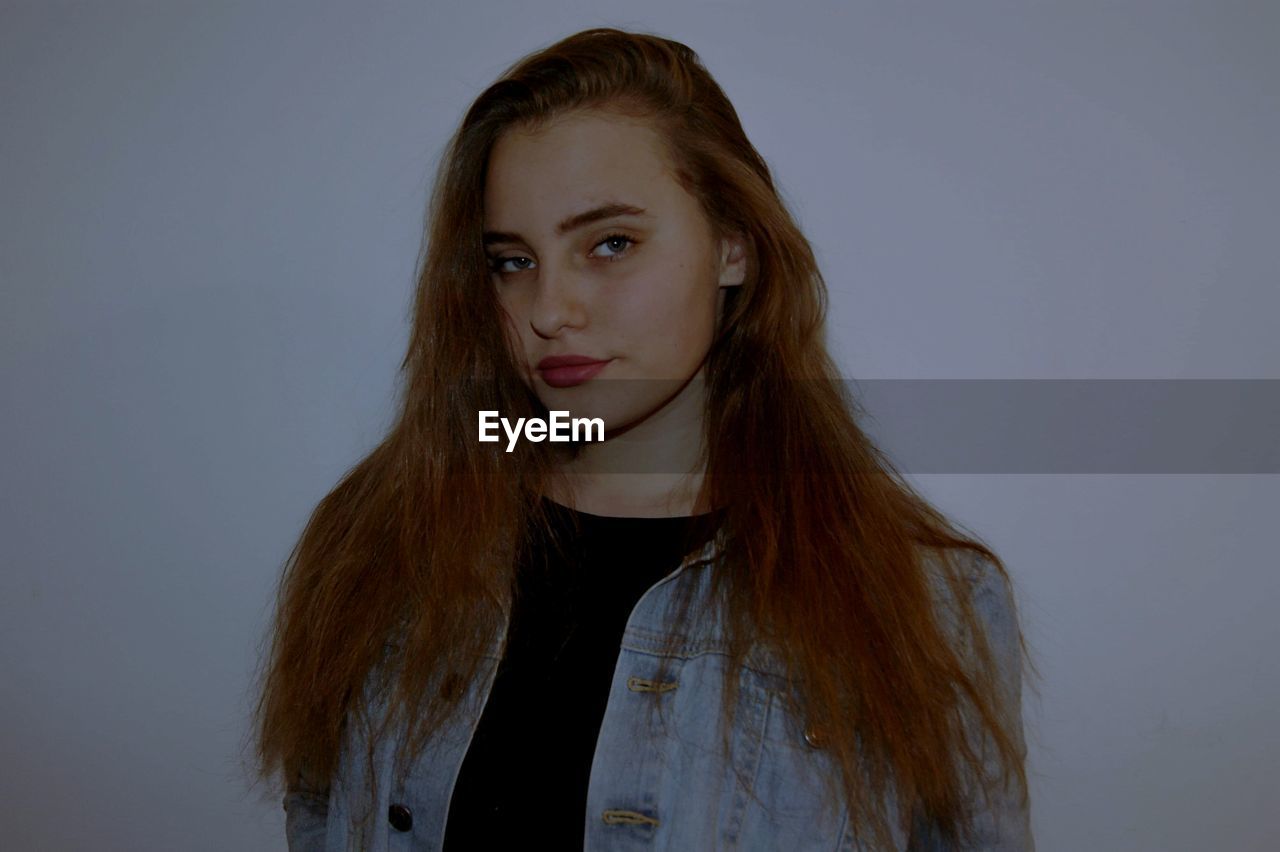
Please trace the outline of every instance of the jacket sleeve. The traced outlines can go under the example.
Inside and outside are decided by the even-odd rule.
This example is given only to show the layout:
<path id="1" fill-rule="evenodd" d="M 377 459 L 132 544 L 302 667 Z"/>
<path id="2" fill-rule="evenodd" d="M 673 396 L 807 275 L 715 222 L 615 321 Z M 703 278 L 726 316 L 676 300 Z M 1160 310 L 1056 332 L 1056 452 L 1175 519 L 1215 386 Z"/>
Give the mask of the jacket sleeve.
<path id="1" fill-rule="evenodd" d="M 989 798 L 974 787 L 973 802 L 975 807 L 973 844 L 958 850 L 943 844 L 929 824 L 916 820 L 908 849 L 922 852 L 1034 852 L 1035 846 L 1031 828 L 1029 793 L 1025 798 L 1012 773 L 1003 787 L 998 784 L 1000 770 L 999 753 L 984 728 L 981 736 L 975 733 L 980 727 L 968 719 L 969 742 L 974 743 L 983 759 L 984 772 L 993 783 Z M 1000 693 L 997 697 L 1014 723 L 1013 733 L 1020 758 L 1025 760 L 1026 746 L 1022 720 L 1021 689 L 1022 652 L 1018 636 L 1018 622 L 1012 590 L 1008 581 L 989 561 L 978 559 L 973 588 L 973 607 L 986 629 L 986 635 L 998 670 Z"/>
<path id="2" fill-rule="evenodd" d="M 326 838 L 329 794 L 327 789 L 305 782 L 300 773 L 298 778 L 289 785 L 283 798 L 283 806 L 286 813 L 286 839 L 289 852 L 323 852 Z"/>

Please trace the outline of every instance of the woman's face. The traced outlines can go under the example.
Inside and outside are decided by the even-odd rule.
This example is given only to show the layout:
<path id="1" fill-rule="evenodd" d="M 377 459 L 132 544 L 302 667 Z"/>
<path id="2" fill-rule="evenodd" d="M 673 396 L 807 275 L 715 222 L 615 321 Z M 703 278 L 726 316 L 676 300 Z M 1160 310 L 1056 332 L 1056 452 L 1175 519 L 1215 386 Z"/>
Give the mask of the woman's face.
<path id="1" fill-rule="evenodd" d="M 508 321 L 508 341 L 530 385 L 548 410 L 569 410 L 575 416 L 602 417 L 609 433 L 636 425 L 671 403 L 700 370 L 718 325 L 725 287 L 741 284 L 746 269 L 740 240 L 716 240 L 698 202 L 674 179 L 658 134 L 644 121 L 591 110 L 580 110 L 565 115 L 536 132 L 512 128 L 499 137 L 489 160 L 484 199 L 484 240 L 492 271 L 490 277 Z M 542 362 L 556 356 L 582 356 L 602 364 L 555 369 Z"/>

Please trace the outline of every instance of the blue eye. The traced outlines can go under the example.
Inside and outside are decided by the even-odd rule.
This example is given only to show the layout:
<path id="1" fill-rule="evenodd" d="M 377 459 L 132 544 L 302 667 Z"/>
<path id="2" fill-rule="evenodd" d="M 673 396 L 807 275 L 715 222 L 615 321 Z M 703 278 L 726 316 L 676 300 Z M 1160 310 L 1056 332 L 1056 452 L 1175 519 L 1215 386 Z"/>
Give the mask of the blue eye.
<path id="1" fill-rule="evenodd" d="M 602 245 L 621 242 L 627 244 L 625 247 L 617 249 L 611 249 L 612 253 L 603 256 L 608 260 L 612 260 L 622 256 L 636 244 L 636 240 L 624 234 L 609 234 L 596 244 L 597 248 Z"/>
<path id="2" fill-rule="evenodd" d="M 608 262 L 615 261 L 629 255 L 638 241 L 626 234 L 614 233 L 607 235 L 595 244 L 592 254 L 602 246 L 608 246 L 608 252 L 597 256 Z M 491 273 L 501 275 L 514 274 L 531 270 L 537 268 L 535 262 L 530 257 L 517 255 L 504 257 L 490 256 L 486 259 Z M 515 268 L 509 268 L 506 264 L 516 264 Z"/>
<path id="3" fill-rule="evenodd" d="M 521 256 L 515 256 L 513 257 L 493 257 L 489 258 L 489 265 L 492 272 L 499 274 L 504 274 L 510 271 L 525 271 L 532 266 L 522 266 L 514 270 L 503 269 L 503 265 L 510 262 L 522 262 L 532 264 L 532 259 Z"/>

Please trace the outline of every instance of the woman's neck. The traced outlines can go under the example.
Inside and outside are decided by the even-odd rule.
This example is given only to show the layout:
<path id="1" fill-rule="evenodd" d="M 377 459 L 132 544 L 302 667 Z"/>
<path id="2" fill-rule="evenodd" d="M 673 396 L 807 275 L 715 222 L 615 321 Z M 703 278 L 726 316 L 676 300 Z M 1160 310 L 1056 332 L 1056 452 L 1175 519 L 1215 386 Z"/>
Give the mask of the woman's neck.
<path id="1" fill-rule="evenodd" d="M 704 474 L 605 473 L 601 474 L 565 474 L 563 483 L 549 487 L 546 496 L 555 502 L 583 512 L 610 517 L 671 517 L 703 514 L 711 509 L 698 501 Z"/>
<path id="2" fill-rule="evenodd" d="M 561 485 L 547 496 L 559 503 L 592 514 L 619 517 L 669 517 L 701 514 L 711 509 L 699 503 L 705 468 L 703 456 L 705 395 L 704 370 L 700 370 L 666 404 L 638 422 L 618 430 L 606 430 L 606 441 L 579 444 L 575 455 L 560 465 Z"/>

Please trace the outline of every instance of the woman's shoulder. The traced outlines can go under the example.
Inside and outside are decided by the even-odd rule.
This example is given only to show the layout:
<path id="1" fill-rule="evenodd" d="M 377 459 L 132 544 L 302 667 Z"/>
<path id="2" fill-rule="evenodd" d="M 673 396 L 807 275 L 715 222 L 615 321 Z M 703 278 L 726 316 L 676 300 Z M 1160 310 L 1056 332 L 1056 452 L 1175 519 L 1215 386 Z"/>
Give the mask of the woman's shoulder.
<path id="1" fill-rule="evenodd" d="M 953 597 L 957 591 L 962 591 L 972 598 L 989 598 L 989 604 L 999 604 L 1011 591 L 1010 579 L 1003 565 L 984 552 L 967 547 L 956 546 L 946 551 L 925 550 L 924 569 L 929 582 L 941 593 Z"/>
<path id="2" fill-rule="evenodd" d="M 1018 650 L 1019 621 L 1012 579 L 1003 566 L 986 553 L 958 546 L 945 555 L 933 554 L 927 560 L 927 573 L 944 621 L 951 629 L 965 623 L 963 615 L 968 608 L 978 620 L 993 651 L 1006 657 L 1016 657 Z"/>

